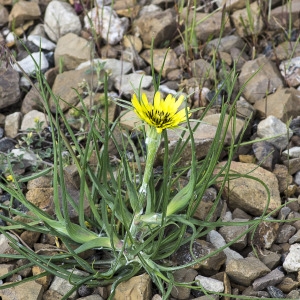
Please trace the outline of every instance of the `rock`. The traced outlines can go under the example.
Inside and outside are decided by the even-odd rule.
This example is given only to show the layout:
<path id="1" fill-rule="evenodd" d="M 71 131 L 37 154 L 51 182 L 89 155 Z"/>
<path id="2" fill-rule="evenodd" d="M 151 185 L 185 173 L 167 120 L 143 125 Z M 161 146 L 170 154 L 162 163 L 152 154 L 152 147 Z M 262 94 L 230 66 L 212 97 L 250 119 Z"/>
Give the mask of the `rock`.
<path id="1" fill-rule="evenodd" d="M 254 234 L 253 235 L 249 235 L 250 238 L 249 243 L 261 249 L 270 249 L 272 245 L 275 241 L 277 237 L 279 228 L 279 223 L 270 222 L 264 221 L 265 222 L 260 222 L 258 226 L 257 226 Z"/>
<path id="2" fill-rule="evenodd" d="M 150 65 L 151 65 L 151 52 L 153 52 L 153 57 L 155 57 L 153 64 L 154 69 L 158 72 L 160 72 L 161 67 L 164 66 L 162 73 L 162 77 L 166 77 L 169 72 L 173 70 L 177 69 L 178 65 L 177 57 L 175 51 L 171 49 L 168 49 L 170 50 L 163 48 L 165 49 L 157 49 L 149 50 L 145 50 L 140 54 L 143 59 Z"/>
<path id="3" fill-rule="evenodd" d="M 0 5 L 0 27 L 2 27 L 7 23 L 8 23 L 9 14 L 7 8 L 1 4 Z"/>
<path id="4" fill-rule="evenodd" d="M 240 238 L 233 243 L 230 247 L 235 250 L 241 250 L 247 246 L 247 234 L 241 235 L 249 228 L 249 225 L 240 226 L 242 225 L 239 225 L 235 226 L 226 226 L 222 227 L 219 229 L 219 233 L 223 236 L 226 242 L 227 243 L 231 242 L 239 236 L 242 235 Z M 249 220 L 241 219 L 233 219 L 232 222 L 245 222 Z"/>
<path id="5" fill-rule="evenodd" d="M 291 291 L 289 294 L 288 292 L 287 299 L 299 299 L 300 297 L 300 292 L 298 290 L 295 290 Z"/>
<path id="6" fill-rule="evenodd" d="M 221 234 L 214 230 L 212 230 L 208 233 L 207 238 L 207 240 L 215 247 L 218 249 L 219 249 L 227 244 L 226 243 L 224 239 Z M 227 247 L 223 249 L 223 251 L 226 256 L 226 264 L 232 259 L 241 259 L 244 257 L 237 252 L 233 250 L 228 247 Z"/>
<path id="7" fill-rule="evenodd" d="M 215 70 L 210 63 L 203 59 L 197 59 L 199 60 L 195 60 L 191 61 L 190 66 L 190 67 L 192 71 L 193 77 L 195 77 L 201 81 L 199 82 L 203 84 L 206 80 L 214 80 L 216 75 Z"/>
<path id="8" fill-rule="evenodd" d="M 249 118 L 250 119 L 254 119 L 252 118 L 256 115 L 256 111 L 254 107 L 247 101 L 242 97 L 240 97 L 238 101 L 236 103 L 236 112 L 238 117 L 245 119 Z"/>
<path id="9" fill-rule="evenodd" d="M 138 36 L 132 35 L 125 35 L 123 39 L 123 44 L 125 48 L 135 49 L 134 50 L 135 52 L 139 54 L 142 49 L 143 45 L 141 40 Z M 153 50 L 155 50 L 154 48 Z"/>
<path id="10" fill-rule="evenodd" d="M 53 195 L 53 188 L 34 188 L 29 190 L 26 194 L 26 199 L 31 203 L 38 207 L 42 210 L 50 214 L 52 214 L 54 210 Z"/>
<path id="11" fill-rule="evenodd" d="M 97 88 L 98 81 L 97 74 L 91 72 L 87 72 L 88 68 L 84 69 L 67 71 L 57 75 L 54 82 L 52 89 L 53 93 L 57 98 L 59 97 L 65 101 L 59 101 L 58 104 L 63 112 L 70 108 L 75 106 L 79 103 L 79 99 L 78 94 L 82 96 L 83 94 L 87 92 L 86 87 L 89 86 L 89 89 L 93 90 Z M 51 111 L 55 113 L 57 105 L 50 96 L 49 102 Z"/>
<path id="12" fill-rule="evenodd" d="M 251 173 L 252 176 L 261 180 L 266 184 L 270 192 L 270 201 L 268 205 L 268 196 L 267 192 L 263 186 L 253 179 L 240 177 L 241 178 L 231 179 L 225 186 L 223 193 L 224 198 L 227 199 L 228 206 L 232 209 L 239 208 L 254 216 L 260 216 L 266 208 L 267 213 L 274 211 L 281 205 L 281 201 L 279 193 L 277 177 L 270 172 L 256 165 L 236 162 L 232 161 L 230 165 L 230 170 L 236 174 L 247 174 Z M 224 167 L 225 162 L 222 162 L 217 165 L 217 169 Z M 216 185 L 219 189 L 219 184 Z"/>
<path id="13" fill-rule="evenodd" d="M 66 34 L 71 32 L 79 35 L 81 30 L 81 23 L 79 18 L 70 4 L 66 2 L 56 1 L 56 0 L 50 2 L 47 6 L 45 13 L 44 21 L 45 27 L 45 31 L 50 39 L 55 42 L 62 36 Z"/>
<path id="14" fill-rule="evenodd" d="M 300 99 L 299 97 L 300 93 L 296 89 L 292 88 L 284 88 L 280 87 L 273 93 L 267 96 L 267 98 L 262 98 L 254 103 L 254 108 L 256 109 L 258 116 L 262 119 L 270 115 L 274 116 L 280 120 L 285 123 L 290 120 L 291 117 L 297 117 L 300 113 Z"/>
<path id="15" fill-rule="evenodd" d="M 226 266 L 226 270 L 225 271 L 231 280 L 243 286 L 247 286 L 251 285 L 254 280 L 265 275 L 270 272 L 270 269 L 265 266 L 260 260 L 254 257 L 247 257 L 243 259 L 234 260 L 236 259 L 234 259 L 230 260 Z"/>
<path id="16" fill-rule="evenodd" d="M 271 57 L 272 60 L 275 61 L 280 61 L 289 59 L 293 56 L 295 57 L 300 56 L 300 47 L 299 43 L 294 42 L 290 41 L 285 41 L 277 46 L 274 51 Z"/>
<path id="17" fill-rule="evenodd" d="M 49 274 L 48 275 L 38 278 L 35 281 L 44 287 L 45 290 L 47 290 L 53 278 L 53 275 Z M 33 276 L 38 275 L 44 272 L 45 272 L 45 270 L 38 266 L 33 266 L 32 269 L 32 274 Z"/>
<path id="18" fill-rule="evenodd" d="M 288 160 L 285 160 L 283 161 L 284 165 L 288 168 L 289 172 L 289 174 L 293 175 L 299 171 L 300 171 L 300 158 L 292 158 Z"/>
<path id="19" fill-rule="evenodd" d="M 137 4 L 135 0 L 125 0 L 127 1 L 120 0 L 116 0 L 113 5 L 113 9 L 115 10 L 118 15 L 123 16 L 134 19 L 135 18 L 136 18 L 138 14 L 140 9 L 140 5 Z"/>
<path id="20" fill-rule="evenodd" d="M 32 20 L 39 19 L 41 15 L 41 12 L 38 3 L 34 2 L 20 1 L 14 4 L 9 16 L 9 21 L 11 24 L 14 23 L 14 26 L 17 27 L 29 20 Z"/>
<path id="21" fill-rule="evenodd" d="M 289 173 L 289 171 L 287 167 L 283 165 L 276 164 L 274 169 L 273 172 L 276 176 L 278 180 L 280 194 L 287 190 L 287 187 L 293 182 L 293 178 Z"/>
<path id="22" fill-rule="evenodd" d="M 200 285 L 207 291 L 221 293 L 224 291 L 224 286 L 223 282 L 215 279 L 198 275 L 195 279 L 197 285 Z"/>
<path id="23" fill-rule="evenodd" d="M 44 50 L 46 50 L 51 51 L 55 49 L 56 45 L 44 37 L 42 36 L 30 34 L 27 39 L 27 40 L 31 42 L 38 47 Z"/>
<path id="24" fill-rule="evenodd" d="M 278 149 L 270 143 L 267 141 L 260 141 L 256 142 L 254 141 L 252 145 L 252 149 L 257 160 L 257 164 L 269 171 L 272 171 L 277 163 L 279 162 L 280 158 L 280 154 Z"/>
<path id="25" fill-rule="evenodd" d="M 296 272 L 300 271 L 300 244 L 298 243 L 294 243 L 296 244 L 291 245 L 289 251 L 288 255 L 287 255 L 283 264 L 283 268 L 288 272 Z"/>
<path id="26" fill-rule="evenodd" d="M 34 88 L 33 86 L 28 93 L 27 93 L 22 102 L 21 111 L 24 115 L 28 113 L 33 110 L 36 110 L 41 111 L 43 106 L 43 100 L 39 91 L 38 86 L 36 83 Z"/>
<path id="27" fill-rule="evenodd" d="M 17 72 L 9 66 L 6 67 L 4 63 L 0 65 L 0 109 L 4 108 L 16 103 L 20 100 L 19 76 L 18 72 Z"/>
<path id="28" fill-rule="evenodd" d="M 61 300 L 62 296 L 61 294 L 53 290 L 48 290 L 44 293 L 43 298 L 43 300 Z"/>
<path id="29" fill-rule="evenodd" d="M 73 286 L 69 281 L 69 280 L 64 279 L 57 276 L 55 276 L 49 288 L 49 290 L 53 290 L 57 292 L 61 295 L 63 296 L 73 288 Z M 74 269 L 68 270 L 70 273 L 81 276 L 83 277 L 89 275 L 86 272 Z M 77 293 L 75 290 L 69 297 L 70 300 L 75 300 L 77 297 Z"/>
<path id="30" fill-rule="evenodd" d="M 0 152 L 7 153 L 15 147 L 16 143 L 13 139 L 8 138 L 4 137 L 5 138 L 0 139 Z"/>
<path id="31" fill-rule="evenodd" d="M 38 232 L 33 231 L 29 231 L 25 230 L 27 231 L 23 231 L 20 236 L 23 241 L 30 247 L 32 248 L 34 244 L 35 243 L 37 242 L 40 236 L 40 233 Z"/>
<path id="32" fill-rule="evenodd" d="M 285 298 L 285 296 L 283 292 L 279 289 L 273 286 L 268 286 L 267 289 L 268 292 L 272 298 Z"/>
<path id="33" fill-rule="evenodd" d="M 89 42 L 83 38 L 79 37 L 73 33 L 67 33 L 67 34 L 59 38 L 57 44 L 54 55 L 55 63 L 56 66 L 59 66 L 61 60 L 64 70 L 70 70 L 74 69 L 83 62 L 88 61 L 91 55 L 92 51 L 90 42 Z"/>
<path id="34" fill-rule="evenodd" d="M 133 22 L 132 27 L 133 33 L 137 35 L 142 39 L 144 48 L 150 48 L 153 38 L 153 43 L 154 49 L 159 47 L 161 45 L 173 35 L 176 30 L 177 25 L 176 18 L 176 11 L 173 9 L 168 9 L 163 11 L 156 11 L 144 13 L 140 12 L 140 17 Z"/>
<path id="35" fill-rule="evenodd" d="M 286 206 L 287 207 L 282 207 L 280 210 L 278 217 L 279 220 L 285 220 L 291 211 L 291 209 L 290 208 Z"/>
<path id="36" fill-rule="evenodd" d="M 277 118 L 273 116 L 269 116 L 264 120 L 263 120 L 258 124 L 257 131 L 257 135 L 261 138 L 263 139 L 268 138 L 268 142 L 270 143 L 278 149 L 283 150 L 287 147 L 289 139 L 290 139 L 293 134 L 292 130 L 287 128 L 286 124 L 285 124 Z"/>
<path id="37" fill-rule="evenodd" d="M 236 29 L 237 34 L 241 37 L 243 37 L 260 34 L 264 26 L 262 15 L 261 16 L 259 5 L 257 2 L 254 2 L 249 5 L 249 9 L 247 7 L 236 11 L 231 14 L 231 19 L 234 24 L 234 28 Z M 249 18 L 249 11 L 250 10 L 251 20 Z M 252 16 L 256 16 L 255 18 Z"/>
<path id="38" fill-rule="evenodd" d="M 103 59 L 97 58 L 99 59 L 94 59 L 92 63 L 94 67 L 98 65 L 102 65 L 102 67 L 110 76 L 113 79 L 120 75 L 123 75 L 128 73 L 131 71 L 132 67 L 131 63 L 128 62 L 115 59 Z M 82 63 L 75 69 L 78 70 L 91 66 L 91 61 L 86 61 L 88 62 Z"/>
<path id="39" fill-rule="evenodd" d="M 183 268 L 185 269 L 180 269 L 175 271 L 173 275 L 174 276 L 174 280 L 175 282 L 184 283 L 184 282 L 188 283 L 194 281 L 196 276 L 199 275 L 197 271 L 193 269 L 189 269 Z M 191 289 L 185 287 L 179 286 L 174 286 L 172 289 L 171 294 L 174 298 L 179 299 L 189 299 L 190 295 Z"/>
<path id="40" fill-rule="evenodd" d="M 132 277 L 132 278 L 125 282 L 122 282 L 116 287 L 114 299 L 130 299 L 143 300 L 147 300 L 151 298 L 151 279 L 149 275 L 144 273 L 144 274 L 137 276 Z"/>
<path id="41" fill-rule="evenodd" d="M 24 72 L 28 75 L 34 75 L 38 66 L 41 71 L 41 72 L 45 72 L 49 67 L 49 64 L 47 59 L 44 53 L 42 52 L 35 52 L 30 55 L 20 61 L 17 61 L 13 66 L 14 69 L 20 73 Z"/>
<path id="42" fill-rule="evenodd" d="M 266 250 L 258 251 L 258 258 L 271 270 L 272 270 L 277 267 L 280 263 L 281 256 L 278 253 L 270 251 L 265 249 Z"/>
<path id="43" fill-rule="evenodd" d="M 120 42 L 123 38 L 123 36 L 127 30 L 129 25 L 129 21 L 127 17 L 119 18 L 115 11 L 109 6 L 103 6 L 99 7 L 94 7 L 84 18 L 85 29 L 90 29 L 91 25 L 90 22 L 92 22 L 92 27 L 96 34 L 101 36 L 109 45 L 114 45 Z"/>
<path id="44" fill-rule="evenodd" d="M 18 300 L 24 299 L 37 300 L 42 300 L 43 296 L 43 290 L 44 290 L 42 286 L 34 281 L 27 281 L 29 282 L 22 283 L 18 285 L 13 287 L 0 290 L 0 296 L 2 300 L 13 300 L 11 299 Z"/>
<path id="45" fill-rule="evenodd" d="M 21 160 L 24 168 L 31 166 L 37 166 L 39 161 L 39 158 L 30 150 L 23 149 L 21 148 L 17 148 L 19 149 L 15 149 L 11 150 L 11 154 L 18 160 Z"/>
<path id="46" fill-rule="evenodd" d="M 21 123 L 22 114 L 20 112 L 16 112 L 12 114 L 6 116 L 5 123 L 5 131 L 6 137 L 13 138 L 14 138 L 18 135 L 18 131 Z"/>
<path id="47" fill-rule="evenodd" d="M 196 218 L 204 221 L 207 217 L 210 210 L 214 204 L 214 200 L 215 200 L 217 195 L 217 191 L 213 188 L 210 188 L 206 190 L 198 206 L 197 207 L 193 216 L 196 217 Z M 212 214 L 212 218 L 208 221 L 212 221 L 218 217 L 216 215 L 214 219 L 214 217 Z"/>
<path id="48" fill-rule="evenodd" d="M 229 53 L 232 48 L 236 48 L 241 50 L 245 47 L 245 43 L 239 36 L 233 35 L 229 35 L 227 36 L 220 38 L 222 39 L 218 38 L 214 39 L 208 42 L 206 46 L 205 50 L 208 54 L 212 49 L 218 49 L 216 50 L 223 51 Z"/>
<path id="49" fill-rule="evenodd" d="M 94 294 L 96 295 L 90 295 L 85 297 L 81 297 L 77 299 L 79 300 L 103 300 L 103 298 L 99 295 L 98 295 Z"/>
<path id="50" fill-rule="evenodd" d="M 258 58 L 254 60 L 247 61 L 243 66 L 240 74 L 238 79 L 240 86 L 246 85 L 244 91 L 243 89 L 244 98 L 252 104 L 261 99 L 261 98 L 283 86 L 281 76 L 276 65 L 263 56 Z"/>
<path id="51" fill-rule="evenodd" d="M 230 33 L 231 29 L 230 22 L 228 21 L 222 23 L 222 12 L 220 11 L 210 15 L 208 13 L 204 13 L 196 12 L 195 15 L 191 12 L 189 8 L 186 7 L 182 9 L 182 11 L 179 17 L 185 21 L 186 26 L 190 27 L 193 26 L 194 28 L 194 32 L 198 41 L 205 42 L 211 37 L 215 38 L 219 36 L 221 28 L 224 34 L 225 35 Z M 224 16 L 225 20 L 229 20 L 229 16 L 226 12 Z M 194 21 L 196 25 L 192 25 Z"/>
<path id="52" fill-rule="evenodd" d="M 235 11 L 236 10 L 242 9 L 246 7 L 246 5 L 245 1 L 239 0 L 223 0 L 221 1 L 222 5 L 226 5 L 226 9 L 231 12 Z"/>
<path id="53" fill-rule="evenodd" d="M 298 281 L 294 281 L 293 279 L 289 277 L 285 277 L 277 286 L 276 284 L 276 288 L 280 289 L 283 293 L 288 293 L 292 291 L 293 290 L 297 289 L 299 285 L 299 283 Z"/>
<path id="54" fill-rule="evenodd" d="M 42 123 L 41 126 L 42 129 L 46 127 L 47 127 L 48 120 L 48 116 L 41 112 L 36 110 L 32 110 L 24 115 L 21 125 L 21 130 L 24 131 L 35 128 L 36 127 L 36 123 L 37 121 L 41 123 Z"/>
<path id="55" fill-rule="evenodd" d="M 183 265 L 189 263 L 191 263 L 197 259 L 198 261 L 202 257 L 206 256 L 217 250 L 212 244 L 203 240 L 196 239 L 193 243 L 192 248 L 193 253 L 190 252 L 190 243 L 187 243 L 181 246 L 173 255 L 172 260 L 178 265 Z M 225 255 L 222 251 L 218 253 L 213 255 L 212 255 L 206 259 L 199 262 L 195 262 L 192 268 L 197 270 L 201 270 L 202 274 L 206 272 L 208 273 L 211 271 L 218 271 L 224 263 L 226 259 Z"/>
<path id="56" fill-rule="evenodd" d="M 135 73 L 131 73 L 133 74 L 123 75 L 119 75 L 115 77 L 115 88 L 127 98 L 131 98 L 132 94 L 134 93 L 134 89 L 138 89 L 140 87 L 143 89 L 149 89 L 152 84 L 152 76 L 146 76 L 141 74 Z M 152 100 L 148 98 L 148 102 Z"/>
<path id="57" fill-rule="evenodd" d="M 10 241 L 4 234 L 0 234 L 0 255 L 1 257 L 1 254 L 17 254 L 19 253 L 10 246 Z M 8 258 L 0 257 L 0 265 L 2 263 L 6 263 L 15 259 L 11 258 Z M 9 233 L 8 233 L 13 239 L 17 240 L 17 238 L 13 235 Z M 1 294 L 1 289 L 0 292 Z"/>
<path id="58" fill-rule="evenodd" d="M 285 81 L 289 87 L 295 87 L 299 86 L 300 82 L 299 78 L 300 74 L 300 57 L 298 56 L 285 61 L 282 61 L 280 65 L 279 66 L 280 71 Z"/>
<path id="59" fill-rule="evenodd" d="M 6 264 L 2 263 L 1 265 L 0 263 L 0 276 L 6 275 L 8 272 L 12 271 L 15 267 L 15 265 L 13 264 Z"/>
<path id="60" fill-rule="evenodd" d="M 255 280 L 254 279 L 253 285 L 253 289 L 256 290 L 264 290 L 266 287 L 271 285 L 274 286 L 279 283 L 284 279 L 284 273 L 277 268 L 275 269 L 266 275 Z"/>

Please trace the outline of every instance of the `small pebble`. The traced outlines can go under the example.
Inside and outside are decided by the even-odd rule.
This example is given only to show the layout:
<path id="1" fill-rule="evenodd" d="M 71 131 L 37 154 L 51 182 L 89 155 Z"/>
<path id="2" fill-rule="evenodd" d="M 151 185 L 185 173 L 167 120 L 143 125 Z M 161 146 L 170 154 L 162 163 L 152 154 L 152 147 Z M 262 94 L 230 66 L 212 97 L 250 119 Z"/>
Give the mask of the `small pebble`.
<path id="1" fill-rule="evenodd" d="M 279 289 L 273 286 L 269 286 L 268 288 L 267 286 L 267 290 L 271 297 L 272 298 L 285 298 L 285 296 L 283 292 Z"/>

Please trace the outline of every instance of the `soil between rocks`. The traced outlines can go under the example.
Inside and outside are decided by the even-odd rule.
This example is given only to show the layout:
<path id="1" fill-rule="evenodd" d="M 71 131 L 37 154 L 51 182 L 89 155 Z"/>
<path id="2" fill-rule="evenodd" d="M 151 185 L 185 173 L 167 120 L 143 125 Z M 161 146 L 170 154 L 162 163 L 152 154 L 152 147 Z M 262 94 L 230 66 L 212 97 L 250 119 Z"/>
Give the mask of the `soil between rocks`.
<path id="1" fill-rule="evenodd" d="M 254 147 L 247 147 L 241 150 L 236 160 L 245 164 L 260 163 L 261 167 L 269 172 L 264 175 L 274 179 L 278 185 L 274 187 L 275 198 L 280 201 L 279 205 L 290 199 L 296 199 L 279 212 L 278 218 L 300 218 L 299 200 L 300 190 L 299 173 L 300 169 L 299 156 L 291 156 L 291 165 L 286 166 L 287 156 L 282 155 L 284 150 L 294 148 L 300 145 L 299 133 L 300 122 L 297 118 L 300 114 L 299 79 L 300 74 L 299 19 L 299 1 L 293 1 L 291 9 L 292 26 L 291 31 L 287 26 L 285 10 L 287 5 L 279 1 L 271 1 L 270 20 L 268 16 L 268 7 L 257 1 L 252 2 L 251 7 L 254 25 L 253 34 L 245 33 L 245 28 L 240 20 L 240 16 L 248 16 L 244 1 L 237 1 L 233 4 L 226 0 L 228 20 L 224 28 L 221 43 L 215 51 L 221 28 L 221 11 L 217 12 L 196 27 L 195 34 L 196 44 L 188 43 L 188 49 L 184 49 L 182 34 L 192 14 L 187 14 L 188 8 L 179 13 L 179 3 L 155 0 L 151 2 L 127 3 L 125 7 L 123 1 L 116 1 L 113 10 L 117 13 L 115 27 L 107 36 L 103 32 L 99 32 L 94 56 L 104 59 L 116 59 L 114 65 L 123 60 L 131 64 L 131 69 L 127 72 L 137 78 L 140 70 L 146 77 L 151 75 L 149 66 L 150 58 L 149 45 L 154 37 L 154 66 L 158 71 L 162 64 L 167 47 L 171 47 L 165 63 L 161 90 L 167 93 L 180 90 L 189 95 L 188 102 L 191 108 L 204 107 L 208 105 L 216 92 L 216 86 L 222 82 L 223 68 L 231 70 L 235 61 L 237 72 L 239 76 L 234 93 L 236 95 L 243 84 L 249 79 L 249 75 L 261 68 L 261 72 L 248 83 L 240 101 L 242 121 L 252 112 L 256 112 L 247 139 L 287 133 L 281 130 L 282 124 L 292 119 L 290 127 L 292 135 L 287 134 L 285 141 L 277 140 L 272 143 L 256 143 Z M 290 252 L 290 247 L 300 242 L 299 221 L 279 226 L 263 226 L 255 236 L 255 244 L 261 252 L 259 258 L 262 265 L 256 261 L 251 262 L 260 273 L 254 275 L 253 268 L 239 265 L 224 265 L 225 256 L 217 258 L 205 268 L 197 268 L 198 274 L 224 282 L 226 286 L 231 288 L 231 292 L 241 295 L 275 298 L 289 297 L 293 299 L 299 299 L 298 285 L 300 285 L 299 270 L 282 267 L 283 262 Z M 11 28 L 12 19 L 16 19 L 15 26 L 22 29 L 27 22 L 33 22 L 20 37 L 28 36 L 32 31 L 38 32 L 38 26 L 45 22 L 48 3 L 41 1 L 38 5 L 40 12 L 34 13 L 37 7 L 29 2 L 25 2 L 29 7 L 25 14 L 14 3 L 0 2 L 3 15 L 0 23 L 3 39 L 1 75 L 0 86 L 10 92 L 9 97 L 13 103 L 7 106 L 7 95 L 2 93 L 0 99 L 0 143 L 2 152 L 9 152 L 21 142 L 22 132 L 32 125 L 25 125 L 26 114 L 34 112 L 29 119 L 34 120 L 42 110 L 36 101 L 31 89 L 18 79 L 17 84 L 13 84 L 17 71 L 7 71 L 5 51 L 8 49 L 16 54 L 17 61 L 21 61 L 26 55 L 23 46 L 8 39 L 6 27 Z M 48 65 L 45 70 L 49 82 L 55 92 L 63 94 L 69 105 L 77 105 L 74 96 L 67 94 L 73 85 L 82 82 L 86 75 L 74 70 L 79 64 L 87 60 L 90 54 L 85 53 L 86 46 L 85 41 L 91 40 L 92 35 L 89 29 L 80 26 L 80 30 L 76 29 L 76 20 L 74 18 L 74 30 L 67 32 L 57 38 L 44 35 L 56 45 L 53 50 L 43 50 L 47 58 Z M 258 207 L 252 208 L 247 198 L 238 194 L 235 200 L 227 203 L 228 207 L 223 206 L 217 216 L 226 219 L 226 212 L 230 220 L 251 219 L 259 215 L 260 211 Z M 110 92 L 129 101 L 133 88 L 124 85 L 128 79 L 123 71 L 124 64 L 112 74 Z M 222 6 L 220 1 L 198 1 L 196 20 L 202 19 Z M 251 245 L 246 236 L 231 247 L 245 259 L 251 258 Z M 279 267 L 285 277 L 279 281 L 271 281 L 265 286 L 252 283 Z M 82 5 L 76 2 L 68 5 L 66 12 L 72 11 L 73 17 L 78 16 L 80 24 L 84 24 L 84 14 Z M 224 228 L 218 232 L 227 242 L 238 233 L 239 228 L 232 227 L 228 233 Z M 213 238 L 209 237 L 207 242 L 198 240 L 195 249 L 200 246 L 208 252 L 212 250 Z M 22 239 L 43 246 L 43 240 L 39 237 L 26 237 L 25 233 Z M 177 299 L 205 299 L 198 294 L 188 294 L 187 298 L 181 298 L 174 292 L 173 297 Z M 153 95 L 153 86 L 145 83 L 143 89 L 149 96 Z M 63 72 L 59 74 L 58 70 L 60 57 L 64 57 Z M 218 104 L 207 114 L 213 117 L 218 114 Z M 185 252 L 183 248 L 175 259 L 192 259 L 184 256 Z M 209 206 L 214 201 L 213 196 L 207 196 L 204 202 Z M 129 130 L 134 127 L 134 122 L 123 121 Z M 58 299 L 49 292 L 42 299 Z M 37 51 L 32 43 L 26 42 L 31 52 Z M 47 207 L 49 198 L 48 190 L 43 192 Z M 111 113 L 113 119 L 120 112 L 114 107 Z M 248 274 L 243 281 L 242 274 L 236 273 L 241 269 Z M 95 85 L 94 90 L 101 93 L 101 87 Z M 215 66 L 211 63 L 215 54 L 217 58 Z M 4 202 L 6 195 L 2 193 L 0 202 Z M 44 244 L 54 243 L 44 238 Z M 106 293 L 97 291 L 104 299 Z M 76 39 L 75 47 L 68 47 Z M 270 122 L 266 125 L 261 122 L 265 119 Z M 269 116 L 273 116 L 277 119 L 270 121 Z M 224 272 L 230 277 L 225 281 Z M 86 3 L 86 9 L 90 10 L 90 4 Z M 140 14 L 142 10 L 148 10 L 144 15 Z M 68 115 L 69 107 L 64 108 Z M 19 172 L 27 171 L 20 167 Z M 264 240 L 267 234 L 270 240 Z M 211 119 L 211 124 L 218 121 Z M 246 192 L 253 192 L 250 187 Z M 63 32 L 62 24 L 59 32 Z M 43 134 L 47 135 L 46 127 Z M 261 14 L 257 13 L 261 7 Z M 81 128 L 74 126 L 74 130 Z M 79 299 L 79 295 L 72 299 Z"/>

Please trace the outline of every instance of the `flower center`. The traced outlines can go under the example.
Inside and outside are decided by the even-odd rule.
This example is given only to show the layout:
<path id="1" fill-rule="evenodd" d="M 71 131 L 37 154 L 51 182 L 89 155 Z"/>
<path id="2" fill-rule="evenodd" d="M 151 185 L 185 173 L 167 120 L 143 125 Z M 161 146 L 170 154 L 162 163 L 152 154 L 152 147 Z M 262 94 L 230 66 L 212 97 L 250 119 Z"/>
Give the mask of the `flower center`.
<path id="1" fill-rule="evenodd" d="M 170 122 L 171 121 L 170 114 L 169 112 L 160 111 L 156 109 L 152 109 L 152 110 L 147 112 L 147 117 L 153 121 L 156 125 L 157 127 L 162 126 Z"/>

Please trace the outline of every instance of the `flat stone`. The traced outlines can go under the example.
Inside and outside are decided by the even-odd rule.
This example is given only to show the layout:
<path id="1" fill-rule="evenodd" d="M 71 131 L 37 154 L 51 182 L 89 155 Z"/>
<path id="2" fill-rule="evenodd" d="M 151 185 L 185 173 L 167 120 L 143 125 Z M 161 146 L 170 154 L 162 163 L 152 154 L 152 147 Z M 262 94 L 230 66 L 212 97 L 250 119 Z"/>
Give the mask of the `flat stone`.
<path id="1" fill-rule="evenodd" d="M 300 158 L 300 147 L 294 147 L 290 148 L 287 150 L 285 150 L 284 149 L 283 154 L 285 157 L 294 158 Z"/>
<path id="2" fill-rule="evenodd" d="M 46 38 L 42 36 L 30 34 L 27 39 L 27 40 L 31 42 L 38 47 L 44 50 L 46 50 L 51 51 L 55 49 L 56 45 L 57 44 L 55 44 Z"/>
<path id="3" fill-rule="evenodd" d="M 32 129 L 36 127 L 36 123 L 37 119 L 41 124 L 42 122 L 41 127 L 42 129 L 46 127 L 47 127 L 48 117 L 48 116 L 41 112 L 36 110 L 32 110 L 24 115 L 21 125 L 21 130 L 25 131 L 31 128 L 33 128 Z"/>
<path id="4" fill-rule="evenodd" d="M 43 292 L 44 290 L 42 286 L 34 281 L 28 281 L 30 282 L 22 283 L 14 287 L 9 288 L 1 290 L 0 291 L 0 296 L 2 300 L 13 300 L 11 299 L 18 300 L 28 299 L 33 300 L 42 300 L 43 298 Z"/>
<path id="5" fill-rule="evenodd" d="M 223 282 L 209 277 L 206 277 L 199 275 L 195 277 L 196 284 L 200 285 L 206 290 L 212 292 L 222 293 L 224 290 L 224 286 Z"/>
<path id="6" fill-rule="evenodd" d="M 275 269 L 266 275 L 255 280 L 254 279 L 253 286 L 254 290 L 264 290 L 267 286 L 272 285 L 274 286 L 282 281 L 284 277 L 285 276 L 283 272 L 276 268 L 277 269 Z"/>
<path id="7" fill-rule="evenodd" d="M 256 181 L 251 179 L 242 177 L 230 180 L 223 190 L 223 197 L 227 200 L 228 206 L 232 209 L 239 208 L 254 216 L 261 216 L 265 209 L 267 213 L 274 211 L 281 205 L 281 201 L 279 192 L 278 183 L 276 176 L 270 172 L 254 164 L 241 163 L 232 161 L 230 167 L 231 172 L 242 174 L 247 174 L 251 173 L 251 176 L 255 177 L 263 181 L 269 189 L 270 193 L 270 201 L 268 205 L 268 194 L 264 187 Z M 217 165 L 216 171 L 224 166 L 225 162 L 222 162 Z M 221 185 L 217 184 L 218 188 Z M 274 212 L 276 215 L 278 212 Z"/>
<path id="8" fill-rule="evenodd" d="M 246 100 L 253 104 L 264 97 L 268 94 L 274 91 L 283 86 L 283 82 L 280 74 L 276 64 L 269 60 L 264 56 L 258 58 L 254 60 L 247 61 L 243 66 L 240 74 L 238 79 L 240 86 L 245 85 L 245 89 L 243 90 L 243 94 Z M 253 73 L 258 72 L 255 74 Z"/>
<path id="9" fill-rule="evenodd" d="M 267 118 L 263 120 L 258 124 L 257 131 L 257 135 L 261 138 L 263 139 L 268 138 L 268 142 L 270 143 L 278 149 L 283 150 L 287 147 L 289 140 L 292 136 L 293 132 L 290 128 L 288 131 L 286 124 L 281 121 L 277 118 L 273 116 L 268 116 Z"/>
<path id="10" fill-rule="evenodd" d="M 260 260 L 254 257 L 247 257 L 243 259 L 234 260 L 236 259 L 230 260 L 226 266 L 226 270 L 225 271 L 231 280 L 235 282 L 244 286 L 248 286 L 252 284 L 254 280 L 265 275 L 270 272 L 270 269 L 263 264 Z"/>
<path id="11" fill-rule="evenodd" d="M 41 71 L 44 72 L 49 68 L 49 63 L 44 53 L 42 52 L 35 52 L 30 55 L 29 55 L 25 58 L 20 61 L 19 61 L 13 65 L 13 68 L 20 73 L 21 73 L 25 72 L 27 75 L 31 75 L 35 74 L 36 70 L 36 64 L 39 66 Z"/>
<path id="12" fill-rule="evenodd" d="M 121 282 L 121 283 L 117 285 L 114 298 L 116 300 L 126 299 L 147 300 L 151 298 L 151 279 L 149 275 L 144 273 L 144 274 L 137 276 L 132 277 L 132 278 L 125 282 Z"/>
<path id="13" fill-rule="evenodd" d="M 278 180 L 279 188 L 279 192 L 281 193 L 285 192 L 290 184 L 292 184 L 293 180 L 293 177 L 289 174 L 289 170 L 288 169 L 285 165 L 277 164 L 276 164 L 274 169 L 273 172 L 276 176 Z"/>
<path id="14" fill-rule="evenodd" d="M 5 131 L 6 137 L 13 138 L 15 138 L 18 134 L 18 133 L 20 127 L 22 116 L 23 115 L 19 112 L 16 112 L 6 116 L 5 123 Z"/>
<path id="15" fill-rule="evenodd" d="M 276 243 L 287 243 L 292 236 L 293 236 L 296 231 L 296 228 L 294 226 L 287 224 L 283 224 L 279 229 L 278 235 L 277 236 Z"/>
<path id="16" fill-rule="evenodd" d="M 280 289 L 283 293 L 288 293 L 292 291 L 297 289 L 299 285 L 299 283 L 298 281 L 294 281 L 292 278 L 288 277 L 284 277 L 282 281 L 278 284 L 277 283 L 276 288 Z"/>

